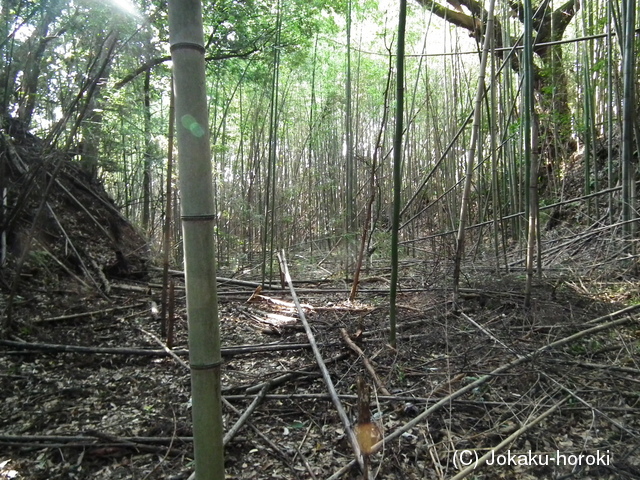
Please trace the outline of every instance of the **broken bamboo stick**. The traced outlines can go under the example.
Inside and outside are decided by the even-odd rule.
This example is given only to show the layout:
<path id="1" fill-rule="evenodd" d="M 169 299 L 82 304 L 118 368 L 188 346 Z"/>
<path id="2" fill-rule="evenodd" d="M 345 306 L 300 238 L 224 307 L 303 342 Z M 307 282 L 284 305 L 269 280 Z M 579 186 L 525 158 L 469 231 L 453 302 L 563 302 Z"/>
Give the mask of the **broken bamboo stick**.
<path id="1" fill-rule="evenodd" d="M 391 394 L 380 379 L 377 374 L 371 363 L 364 353 L 353 341 L 349 336 L 348 332 L 344 328 L 340 328 L 340 332 L 345 343 L 355 352 L 356 352 L 361 359 L 365 368 L 378 387 L 382 394 L 386 396 L 391 396 Z"/>
<path id="2" fill-rule="evenodd" d="M 297 297 L 289 272 L 284 252 L 277 254 L 278 259 L 282 266 L 286 282 L 289 287 L 293 300 L 296 305 L 300 319 L 303 324 L 313 352 L 322 374 L 323 379 L 331 397 L 332 401 L 343 424 L 349 441 L 352 447 L 357 461 L 362 471 L 365 471 L 364 460 L 356 435 L 352 428 L 351 423 L 341 402 L 334 387 L 333 382 L 319 350 L 313 333 L 306 318 L 303 310 Z"/>

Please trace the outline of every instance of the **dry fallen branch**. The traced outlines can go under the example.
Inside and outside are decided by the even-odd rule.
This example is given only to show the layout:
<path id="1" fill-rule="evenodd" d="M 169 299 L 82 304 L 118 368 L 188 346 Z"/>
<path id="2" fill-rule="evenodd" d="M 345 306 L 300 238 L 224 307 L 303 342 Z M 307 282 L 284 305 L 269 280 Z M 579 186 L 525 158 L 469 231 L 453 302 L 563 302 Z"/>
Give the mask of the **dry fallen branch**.
<path id="1" fill-rule="evenodd" d="M 135 327 L 137 330 L 153 339 L 157 343 L 161 346 L 161 347 L 168 355 L 172 357 L 180 364 L 187 369 L 189 369 L 189 365 L 183 360 L 173 351 L 165 345 L 163 341 L 158 337 L 152 333 L 145 330 L 140 327 Z"/>
<path id="2" fill-rule="evenodd" d="M 275 452 L 289 469 L 295 472 L 295 468 L 291 463 L 288 456 L 275 444 L 263 433 L 254 425 L 247 421 L 246 424 Z M 223 397 L 222 401 L 224 405 L 239 415 L 240 411 L 231 404 L 225 399 Z M 195 472 L 189 478 L 192 480 L 195 478 Z"/>
<path id="3" fill-rule="evenodd" d="M 283 462 L 291 470 L 295 473 L 296 471 L 294 467 L 291 463 L 287 455 L 263 433 L 254 425 L 247 421 L 246 424 L 262 439 Z M 231 404 L 224 398 L 222 400 L 223 404 L 237 414 L 240 415 L 240 411 Z M 195 480 L 197 475 L 193 472 L 188 478 L 188 480 Z"/>
<path id="4" fill-rule="evenodd" d="M 0 435 L 0 442 L 4 442 L 16 444 L 46 443 L 55 442 L 60 444 L 71 443 L 94 442 L 94 440 L 88 436 L 70 435 Z M 137 436 L 135 437 L 117 437 L 118 441 L 123 442 L 135 443 L 158 444 L 166 445 L 170 444 L 173 439 L 185 443 L 193 442 L 193 437 L 143 437 Z M 95 443 L 90 444 L 95 445 Z"/>
<path id="5" fill-rule="evenodd" d="M 293 467 L 290 463 L 287 458 L 273 442 L 272 442 L 252 424 L 248 422 L 250 416 L 263 400 L 270 386 L 266 384 L 254 399 L 250 405 L 239 418 L 231 429 L 226 434 L 223 439 L 223 446 L 227 445 L 244 424 L 246 424 L 252 428 L 269 446 L 273 448 L 276 453 L 283 458 L 285 462 L 293 469 Z M 240 414 L 239 410 L 237 409 L 225 399 L 223 397 L 222 402 L 235 413 Z M 185 363 L 175 356 L 175 358 L 181 365 L 187 369 L 190 367 Z M 196 479 L 194 471 L 188 479 L 192 480 Z"/>
<path id="6" fill-rule="evenodd" d="M 159 453 L 164 452 L 168 449 L 165 448 L 127 440 L 123 440 L 122 438 L 94 430 L 90 430 L 84 433 L 88 436 L 97 438 L 113 444 L 120 444 L 121 446 L 139 451 L 154 453 Z M 169 452 L 173 455 L 184 455 L 184 452 L 173 448 L 169 448 Z"/>
<path id="7" fill-rule="evenodd" d="M 42 242 L 37 239 L 34 239 L 35 244 L 37 245 L 39 250 L 44 252 L 48 256 L 70 276 L 68 277 L 74 278 L 77 282 L 85 287 L 85 288 L 90 289 L 89 285 L 69 269 L 69 267 L 55 256 Z"/>
<path id="8" fill-rule="evenodd" d="M 269 385 L 265 385 L 249 406 L 236 422 L 226 434 L 223 439 L 223 445 L 226 446 L 240 429 L 247 421 L 253 412 L 259 405 L 265 397 L 266 394 L 269 388 Z"/>
<path id="9" fill-rule="evenodd" d="M 65 246 L 71 249 L 75 256 L 84 275 L 89 278 L 96 288 L 98 292 L 102 293 L 100 286 L 96 279 L 93 277 L 75 246 L 74 243 L 67 233 L 61 222 L 59 221 L 58 217 L 48 201 L 47 200 L 46 206 L 52 218 L 65 240 Z M 57 258 L 56 259 L 56 263 L 62 263 Z"/>
<path id="10" fill-rule="evenodd" d="M 361 359 L 365 368 L 376 384 L 383 395 L 389 396 L 391 395 L 387 389 L 382 381 L 381 381 L 371 363 L 364 353 L 353 341 L 349 336 L 345 328 L 341 328 L 340 332 L 344 341 L 354 352 L 356 352 Z"/>
<path id="11" fill-rule="evenodd" d="M 561 389 L 567 393 L 573 398 L 584 405 L 589 409 L 604 418 L 613 425 L 622 431 L 626 432 L 632 439 L 638 435 L 633 432 L 623 425 L 603 412 L 603 411 L 596 407 L 592 405 L 570 389 L 556 380 L 548 374 L 543 372 L 543 375 L 549 380 Z"/>
<path id="12" fill-rule="evenodd" d="M 489 331 L 463 312 L 459 312 L 461 317 L 466 319 L 468 321 L 475 327 L 483 333 L 489 338 L 496 343 L 502 346 L 505 350 L 513 352 L 513 349 L 505 344 L 497 338 Z"/>
<path id="13" fill-rule="evenodd" d="M 289 328 L 289 329 L 298 327 L 298 321 L 295 317 L 252 309 L 239 310 L 239 314 L 254 322 L 258 323 L 266 333 L 270 333 L 274 332 L 281 334 L 283 330 Z"/>
<path id="14" fill-rule="evenodd" d="M 618 317 L 622 315 L 630 313 L 640 308 L 640 304 L 635 304 L 612 313 L 590 320 L 585 323 L 589 325 L 593 324 L 597 324 L 607 320 L 613 320 Z"/>
<path id="15" fill-rule="evenodd" d="M 564 359 L 557 360 L 553 359 L 549 359 L 547 363 L 555 363 L 564 365 L 569 364 L 578 366 L 583 368 L 599 370 L 608 370 L 613 372 L 615 371 L 624 373 L 628 373 L 634 375 L 638 378 L 640 378 L 640 369 L 626 367 L 615 365 L 602 364 L 598 364 L 587 362 L 583 362 Z"/>
<path id="16" fill-rule="evenodd" d="M 296 307 L 295 303 L 289 302 L 257 293 L 254 292 L 251 296 L 246 302 L 254 302 L 263 301 L 270 304 L 290 310 L 295 311 Z M 314 307 L 310 305 L 306 304 L 301 304 L 301 308 L 302 308 L 308 312 L 314 312 Z"/>
<path id="17" fill-rule="evenodd" d="M 174 455 L 184 455 L 185 452 L 171 447 L 172 441 L 179 441 L 183 443 L 189 443 L 193 441 L 192 437 L 118 437 L 93 430 L 86 432 L 84 436 L 46 435 L 0 435 L 0 445 L 15 446 L 23 448 L 46 449 L 72 448 L 133 449 L 140 451 L 155 453 L 164 453 Z M 96 439 L 102 440 L 96 443 Z M 168 445 L 168 448 L 160 445 Z"/>
<path id="18" fill-rule="evenodd" d="M 52 344 L 19 342 L 8 340 L 0 340 L 0 345 L 2 345 L 22 350 L 61 353 L 59 352 L 72 353 L 105 354 L 128 355 L 155 356 L 163 356 L 168 355 L 165 350 L 149 349 L 143 348 L 111 347 L 100 347 L 72 345 Z M 172 351 L 176 354 L 181 354 L 185 355 L 189 352 L 184 349 Z"/>
<path id="19" fill-rule="evenodd" d="M 317 363 L 301 367 L 299 371 L 295 372 L 288 372 L 272 379 L 250 387 L 245 390 L 246 394 L 253 394 L 261 390 L 264 386 L 268 385 L 270 389 L 274 387 L 279 386 L 291 380 L 302 377 L 314 375 L 318 376 L 320 372 L 316 372 Z M 347 353 L 341 353 L 325 361 L 325 363 L 332 363 L 346 358 L 349 354 Z M 231 398 L 229 397 L 225 395 L 225 397 Z"/>

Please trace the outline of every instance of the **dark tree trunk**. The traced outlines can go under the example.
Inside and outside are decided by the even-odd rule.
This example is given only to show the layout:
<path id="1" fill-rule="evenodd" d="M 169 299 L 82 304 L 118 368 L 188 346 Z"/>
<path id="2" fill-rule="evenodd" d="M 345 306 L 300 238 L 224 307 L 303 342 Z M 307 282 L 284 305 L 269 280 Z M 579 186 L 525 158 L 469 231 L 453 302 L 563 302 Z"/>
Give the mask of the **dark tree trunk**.
<path id="1" fill-rule="evenodd" d="M 46 48 L 50 41 L 57 37 L 49 35 L 49 28 L 51 24 L 60 14 L 61 6 L 60 0 L 54 0 L 50 2 L 44 2 L 42 6 L 42 18 L 39 24 L 25 44 L 26 51 L 24 64 L 20 68 L 23 74 L 22 76 L 18 101 L 18 108 L 17 115 L 18 119 L 28 126 L 30 124 L 36 104 L 39 79 L 41 72 L 43 59 Z"/>

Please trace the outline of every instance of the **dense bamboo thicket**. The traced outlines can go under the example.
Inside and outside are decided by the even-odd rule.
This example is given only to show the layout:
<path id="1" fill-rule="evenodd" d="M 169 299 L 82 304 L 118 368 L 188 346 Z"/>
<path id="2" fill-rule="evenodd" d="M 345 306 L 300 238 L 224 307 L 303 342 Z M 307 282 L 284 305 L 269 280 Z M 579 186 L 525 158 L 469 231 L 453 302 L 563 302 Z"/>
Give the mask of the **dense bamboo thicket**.
<path id="1" fill-rule="evenodd" d="M 636 0 L 253 0 L 109 0 L 105 2 L 2 0 L 0 7 L 0 263 L 0 334 L 4 430 L 0 444 L 13 452 L 0 460 L 0 477 L 59 478 L 260 478 L 399 478 L 464 478 L 503 448 L 528 450 L 528 461 L 494 463 L 491 478 L 538 478 L 542 475 L 617 478 L 638 471 L 638 329 L 638 201 L 640 125 L 637 8 Z M 548 463 L 552 449 L 580 460 Z M 242 414 L 229 400 L 247 404 Z M 301 305 L 295 290 L 310 295 Z M 474 465 L 459 464 L 468 453 Z"/>
<path id="2" fill-rule="evenodd" d="M 281 2 L 205 5 L 204 13 L 211 148 L 215 194 L 217 253 L 220 266 L 234 270 L 254 266 L 263 277 L 273 275 L 274 253 L 284 247 L 319 261 L 332 251 L 345 274 L 354 270 L 361 250 L 386 257 L 390 254 L 394 206 L 393 173 L 396 85 L 404 84 L 402 143 L 399 159 L 398 236 L 401 256 L 448 259 L 481 255 L 496 268 L 507 269 L 517 248 L 530 270 L 541 271 L 546 248 L 541 238 L 561 227 L 559 235 L 576 235 L 588 228 L 604 228 L 613 241 L 611 254 L 635 255 L 638 114 L 635 1 L 496 1 L 491 30 L 487 21 L 494 2 L 419 0 L 408 5 L 403 79 L 396 78 L 397 7 L 385 2 Z M 173 219 L 168 227 L 173 263 L 181 262 L 180 195 L 167 172 L 171 61 L 169 56 L 165 12 L 155 3 L 91 6 L 50 2 L 4 2 L 2 9 L 3 44 L 2 105 L 6 128 L 26 129 L 46 139 L 48 145 L 69 150 L 96 180 L 104 183 L 128 217 L 138 223 L 157 247 L 161 246 L 164 219 Z M 487 64 L 480 68 L 484 49 Z"/>

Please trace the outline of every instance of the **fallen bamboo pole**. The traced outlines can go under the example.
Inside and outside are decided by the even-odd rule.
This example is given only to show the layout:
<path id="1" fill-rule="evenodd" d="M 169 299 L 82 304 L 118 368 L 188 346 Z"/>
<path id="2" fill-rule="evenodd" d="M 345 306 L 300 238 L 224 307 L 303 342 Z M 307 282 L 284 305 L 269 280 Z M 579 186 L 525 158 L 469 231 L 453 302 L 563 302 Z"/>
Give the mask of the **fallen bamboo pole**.
<path id="1" fill-rule="evenodd" d="M 166 356 L 170 354 L 164 349 L 156 349 L 129 347 L 105 347 L 36 343 L 31 343 L 7 340 L 0 339 L 0 345 L 22 350 L 48 352 L 82 353 L 97 354 L 132 355 L 153 356 Z M 224 347 L 221 350 L 222 356 L 228 356 L 270 351 L 295 350 L 310 348 L 310 344 L 275 343 L 277 344 L 248 345 Z M 188 349 L 174 349 L 170 351 L 177 355 L 188 355 Z"/>
<path id="2" fill-rule="evenodd" d="M 284 252 L 276 254 L 284 273 L 285 281 L 288 285 L 294 302 L 296 306 L 300 319 L 304 327 L 313 352 L 334 405 L 341 420 L 344 426 L 347 437 L 353 449 L 357 461 L 362 471 L 365 471 L 364 466 L 364 458 L 357 438 L 351 426 L 351 422 L 348 417 L 337 394 L 330 375 L 319 350 L 313 334 L 297 296 L 290 276 L 284 253 Z"/>

